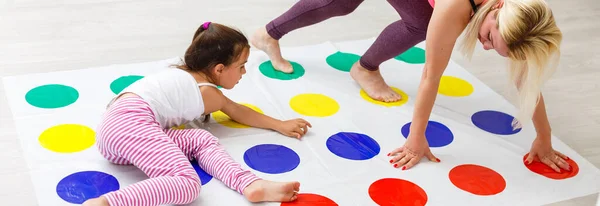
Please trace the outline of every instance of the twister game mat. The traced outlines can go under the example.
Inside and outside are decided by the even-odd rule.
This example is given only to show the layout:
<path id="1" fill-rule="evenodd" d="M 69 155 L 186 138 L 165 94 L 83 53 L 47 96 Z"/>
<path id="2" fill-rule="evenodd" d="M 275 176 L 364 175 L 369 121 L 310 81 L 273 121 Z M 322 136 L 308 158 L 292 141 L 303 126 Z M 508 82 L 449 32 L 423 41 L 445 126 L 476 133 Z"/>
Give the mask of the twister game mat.
<path id="1" fill-rule="evenodd" d="M 424 159 L 409 171 L 393 167 L 387 154 L 404 143 L 409 132 L 416 94 L 423 66 L 425 42 L 419 44 L 400 55 L 383 63 L 380 68 L 385 79 L 403 98 L 401 102 L 385 103 L 374 101 L 366 96 L 349 75 L 350 68 L 367 49 L 374 39 L 281 48 L 283 56 L 293 63 L 296 72 L 289 75 L 274 71 L 265 53 L 253 50 L 250 55 L 246 73 L 235 89 L 222 91 L 230 98 L 255 110 L 279 119 L 305 118 L 313 126 L 301 140 L 283 136 L 273 131 L 251 128 L 232 121 L 224 113 L 214 112 L 209 123 L 204 126 L 194 122 L 179 127 L 183 129 L 200 127 L 208 130 L 219 138 L 221 143 L 235 160 L 262 178 L 277 181 L 299 181 L 301 185 L 299 199 L 291 203 L 263 203 L 254 205 L 337 205 L 348 206 L 389 205 L 540 205 L 600 192 L 600 171 L 557 138 L 552 136 L 553 147 L 568 156 L 573 170 L 556 173 L 541 163 L 526 166 L 523 161 L 536 134 L 531 122 L 525 123 L 523 128 L 513 131 L 510 126 L 515 109 L 509 102 L 454 62 L 450 62 L 442 78 L 437 99 L 425 134 L 432 151 L 442 161 L 438 163 Z M 115 94 L 146 75 L 169 68 L 170 64 L 179 62 L 177 57 L 158 61 L 97 67 L 78 70 L 4 77 L 4 85 L 34 186 L 39 205 L 78 205 L 86 200 L 146 179 L 146 175 L 133 166 L 113 165 L 101 156 L 95 146 L 95 131 L 106 105 Z M 201 195 L 191 205 L 251 205 L 243 196 L 228 188 L 192 161 L 202 181 Z"/>

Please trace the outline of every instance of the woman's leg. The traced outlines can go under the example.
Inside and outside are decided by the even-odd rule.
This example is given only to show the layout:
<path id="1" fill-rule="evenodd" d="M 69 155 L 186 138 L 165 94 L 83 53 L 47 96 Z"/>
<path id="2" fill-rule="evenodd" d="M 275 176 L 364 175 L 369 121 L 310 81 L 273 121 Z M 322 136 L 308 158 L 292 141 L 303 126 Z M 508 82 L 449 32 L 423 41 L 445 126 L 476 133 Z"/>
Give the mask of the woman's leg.
<path id="1" fill-rule="evenodd" d="M 278 40 L 288 33 L 299 28 L 300 28 L 318 23 L 333 17 L 347 15 L 354 11 L 364 0 L 301 0 L 293 6 L 287 11 L 277 18 L 268 23 L 266 27 L 267 32 L 273 39 Z"/>
<path id="2" fill-rule="evenodd" d="M 387 26 L 380 34 L 371 46 L 354 66 L 351 71 L 352 76 L 366 93 L 372 98 L 378 100 L 388 102 L 400 101 L 401 96 L 396 93 L 386 84 L 379 71 L 379 65 L 383 62 L 403 53 L 413 46 L 425 40 L 427 29 L 433 10 L 426 0 L 417 1 L 397 0 L 387 0 L 395 9 L 402 19 L 395 22 Z"/>
<path id="3" fill-rule="evenodd" d="M 148 175 L 149 179 L 142 181 L 103 195 L 111 206 L 130 205 L 145 205 L 186 204 L 193 202 L 198 196 L 201 188 L 200 180 L 185 154 L 180 149 L 163 130 L 155 120 L 149 106 L 142 100 L 138 98 L 124 98 L 115 102 L 108 111 L 102 124 L 98 130 L 98 146 L 102 154 L 113 162 L 122 164 L 131 163 Z"/>
<path id="4" fill-rule="evenodd" d="M 207 131 L 200 129 L 186 129 L 182 130 L 172 129 L 165 131 L 181 149 L 189 159 L 198 161 L 200 167 L 208 173 L 225 184 L 225 185 L 243 195 L 249 200 L 253 202 L 268 201 L 281 201 L 285 202 L 295 200 L 297 191 L 299 190 L 299 183 L 295 182 L 274 182 L 263 180 L 250 171 L 245 169 L 231 157 L 219 143 L 217 138 Z"/>
<path id="5" fill-rule="evenodd" d="M 253 45 L 266 53 L 270 58 L 275 69 L 284 72 L 289 73 L 293 72 L 292 65 L 281 56 L 278 40 L 288 33 L 294 30 L 321 22 L 333 17 L 346 15 L 354 11 L 364 0 L 301 0 L 293 6 L 287 11 L 267 24 L 265 28 L 260 28 L 254 35 L 251 40 Z"/>

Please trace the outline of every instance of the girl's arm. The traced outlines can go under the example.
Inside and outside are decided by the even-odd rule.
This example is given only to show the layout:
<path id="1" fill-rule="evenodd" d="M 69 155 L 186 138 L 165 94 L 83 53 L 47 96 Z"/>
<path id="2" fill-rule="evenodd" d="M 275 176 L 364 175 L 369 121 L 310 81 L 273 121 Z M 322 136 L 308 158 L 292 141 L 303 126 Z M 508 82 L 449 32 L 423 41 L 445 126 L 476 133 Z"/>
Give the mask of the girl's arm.
<path id="1" fill-rule="evenodd" d="M 408 169 L 418 163 L 423 156 L 434 162 L 439 161 L 430 151 L 425 135 L 426 127 L 436 98 L 441 77 L 449 62 L 456 40 L 466 27 L 470 19 L 471 9 L 470 4 L 466 1 L 442 0 L 436 0 L 435 8 L 429 23 L 426 40 L 426 61 L 417 93 L 409 137 L 403 146 L 394 150 L 389 154 L 393 156 L 392 162 L 396 167 L 400 167 L 404 165 L 403 169 Z"/>
<path id="2" fill-rule="evenodd" d="M 231 100 L 224 95 L 219 89 L 211 87 L 201 87 L 200 90 L 203 97 L 205 112 L 207 114 L 217 111 L 221 111 L 227 115 L 233 120 L 239 123 L 254 127 L 265 129 L 270 129 L 277 130 L 278 125 L 280 125 L 281 121 L 267 116 L 259 113 L 245 106 L 236 103 Z"/>
<path id="3" fill-rule="evenodd" d="M 224 104 L 221 111 L 229 116 L 233 120 L 239 123 L 258 128 L 274 130 L 287 136 L 293 136 L 291 137 L 301 138 L 307 131 L 307 127 L 311 127 L 310 123 L 302 119 L 297 119 L 282 121 L 260 113 L 253 110 L 243 105 L 237 103 L 224 96 Z"/>
<path id="4" fill-rule="evenodd" d="M 229 116 L 233 120 L 239 123 L 253 127 L 265 129 L 278 130 L 279 125 L 281 125 L 282 121 L 273 118 L 255 111 L 250 108 L 232 101 L 228 98 L 224 96 L 224 104 L 221 111 Z"/>

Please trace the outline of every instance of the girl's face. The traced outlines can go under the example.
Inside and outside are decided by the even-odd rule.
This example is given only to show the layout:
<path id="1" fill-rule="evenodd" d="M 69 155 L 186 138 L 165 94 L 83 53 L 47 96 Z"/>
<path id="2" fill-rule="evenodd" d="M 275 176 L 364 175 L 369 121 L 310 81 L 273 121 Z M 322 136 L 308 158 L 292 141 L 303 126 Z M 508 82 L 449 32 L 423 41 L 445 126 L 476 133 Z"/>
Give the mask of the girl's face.
<path id="1" fill-rule="evenodd" d="M 249 49 L 247 48 L 242 51 L 242 52 L 238 59 L 228 66 L 222 68 L 217 70 L 218 78 L 218 85 L 226 89 L 230 89 L 234 87 L 240 80 L 245 73 L 246 73 L 245 64 L 247 62 L 249 55 Z"/>
<path id="2" fill-rule="evenodd" d="M 504 57 L 508 57 L 508 47 L 506 43 L 501 36 L 498 28 L 496 16 L 497 16 L 498 9 L 494 9 L 486 15 L 485 19 L 482 24 L 479 31 L 479 40 L 483 46 L 484 49 L 487 50 L 494 49 L 499 54 Z"/>

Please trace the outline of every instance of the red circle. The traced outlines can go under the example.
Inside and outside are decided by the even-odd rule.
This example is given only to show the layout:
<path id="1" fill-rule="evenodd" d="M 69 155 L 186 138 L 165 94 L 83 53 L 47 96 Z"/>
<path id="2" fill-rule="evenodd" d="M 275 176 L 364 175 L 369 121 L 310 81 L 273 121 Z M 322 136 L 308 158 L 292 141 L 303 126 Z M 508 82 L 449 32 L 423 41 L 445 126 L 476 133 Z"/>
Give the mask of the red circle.
<path id="1" fill-rule="evenodd" d="M 458 188 L 476 195 L 494 195 L 499 193 L 503 191 L 506 187 L 506 181 L 500 174 L 493 170 L 489 168 L 482 166 L 470 164 L 465 164 L 454 167 L 449 173 L 449 178 L 452 183 Z"/>
<path id="2" fill-rule="evenodd" d="M 339 205 L 332 200 L 326 197 L 316 194 L 305 193 L 303 194 L 298 194 L 298 198 L 294 201 L 281 203 L 281 206 L 337 206 Z"/>
<path id="3" fill-rule="evenodd" d="M 426 192 L 420 187 L 412 182 L 400 179 L 392 178 L 384 178 L 376 181 L 371 184 L 368 191 L 371 198 L 375 202 L 380 205 L 426 205 L 428 198 Z"/>
<path id="4" fill-rule="evenodd" d="M 523 162 L 527 168 L 531 171 L 546 177 L 549 178 L 557 180 L 564 179 L 565 179 L 576 176 L 579 172 L 579 168 L 576 162 L 575 162 L 570 158 L 565 161 L 570 165 L 572 171 L 563 170 L 565 169 L 560 168 L 561 173 L 558 173 L 555 171 L 550 167 L 540 161 L 537 157 L 528 165 L 525 161 L 530 153 L 527 153 L 523 158 Z"/>

